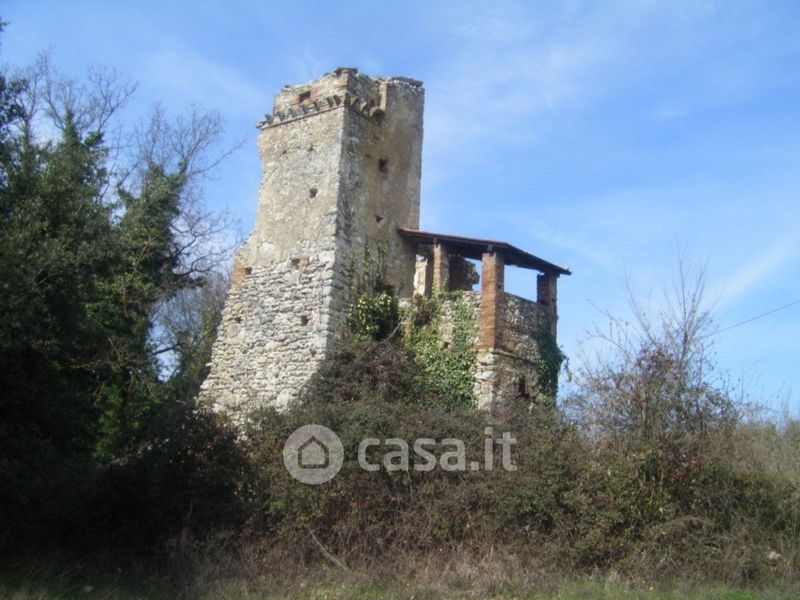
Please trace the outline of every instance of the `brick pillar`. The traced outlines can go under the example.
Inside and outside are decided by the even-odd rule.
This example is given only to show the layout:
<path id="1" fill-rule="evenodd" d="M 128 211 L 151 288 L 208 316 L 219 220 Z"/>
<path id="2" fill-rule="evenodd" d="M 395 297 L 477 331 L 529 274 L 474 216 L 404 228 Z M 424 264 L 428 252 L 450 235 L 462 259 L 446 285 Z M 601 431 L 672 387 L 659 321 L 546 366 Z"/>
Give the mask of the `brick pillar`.
<path id="1" fill-rule="evenodd" d="M 449 287 L 449 250 L 438 242 L 435 242 L 433 248 L 433 293 L 443 293 L 448 291 Z"/>
<path id="2" fill-rule="evenodd" d="M 557 284 L 558 274 L 552 273 L 542 273 L 537 276 L 537 302 L 547 308 L 548 314 L 548 327 L 551 334 L 555 339 L 557 332 L 557 323 L 558 319 L 557 312 Z"/>
<path id="3" fill-rule="evenodd" d="M 478 323 L 479 336 L 478 347 L 482 349 L 496 348 L 500 346 L 500 329 L 499 325 L 502 314 L 504 290 L 504 261 L 503 256 L 494 252 L 487 252 L 482 254 L 482 267 L 480 309 Z"/>

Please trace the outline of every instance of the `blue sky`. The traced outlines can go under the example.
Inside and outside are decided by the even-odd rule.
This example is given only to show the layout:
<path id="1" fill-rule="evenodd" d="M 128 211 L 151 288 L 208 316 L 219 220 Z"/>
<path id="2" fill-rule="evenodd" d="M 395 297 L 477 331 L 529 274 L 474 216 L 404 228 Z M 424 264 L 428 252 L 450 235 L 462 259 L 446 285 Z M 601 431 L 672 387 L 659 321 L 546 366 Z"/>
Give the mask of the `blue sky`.
<path id="1" fill-rule="evenodd" d="M 240 217 L 245 233 L 254 221 L 259 174 L 254 125 L 270 107 L 272 95 L 284 84 L 305 82 L 339 66 L 354 66 L 372 75 L 404 75 L 425 81 L 426 95 L 422 222 L 423 228 L 505 240 L 573 270 L 574 276 L 560 279 L 560 343 L 573 358 L 588 329 L 605 322 L 602 311 L 626 315 L 626 280 L 644 303 L 673 281 L 677 254 L 682 248 L 692 261 L 705 264 L 709 299 L 715 302 L 715 321 L 721 329 L 800 298 L 800 29 L 800 2 L 783 2 L 456 2 L 336 3 L 310 2 L 65 2 L 5 0 L 0 16 L 10 23 L 3 36 L 0 60 L 17 66 L 31 62 L 41 50 L 50 49 L 54 63 L 77 78 L 92 64 L 112 65 L 139 82 L 132 115 L 158 101 L 175 113 L 193 103 L 223 113 L 230 141 L 244 139 L 242 148 L 226 162 L 207 186 L 207 201 Z M 778 408 L 786 402 L 795 413 L 800 405 L 800 304 L 715 336 L 718 364 L 756 398 Z M 509 270 L 509 289 L 532 298 L 536 293 L 533 273 Z"/>

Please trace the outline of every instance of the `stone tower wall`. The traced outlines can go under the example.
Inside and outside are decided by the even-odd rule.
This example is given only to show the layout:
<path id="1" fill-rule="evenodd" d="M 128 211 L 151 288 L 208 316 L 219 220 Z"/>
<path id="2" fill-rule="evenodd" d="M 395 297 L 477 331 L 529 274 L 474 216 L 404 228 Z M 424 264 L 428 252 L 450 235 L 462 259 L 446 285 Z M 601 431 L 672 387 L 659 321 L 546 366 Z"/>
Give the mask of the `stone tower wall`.
<path id="1" fill-rule="evenodd" d="M 231 287 L 212 355 L 211 370 L 201 390 L 201 399 L 219 410 L 244 411 L 267 405 L 282 407 L 292 400 L 317 368 L 345 326 L 346 309 L 350 301 L 352 268 L 362 267 L 365 246 L 387 248 L 389 281 L 401 296 L 411 294 L 415 260 L 414 250 L 397 233 L 397 227 L 418 227 L 422 132 L 423 91 L 420 83 L 402 78 L 371 79 L 351 69 L 338 69 L 318 80 L 301 86 L 286 86 L 275 98 L 272 114 L 262 122 L 258 144 L 263 170 L 256 225 L 236 256 Z"/>

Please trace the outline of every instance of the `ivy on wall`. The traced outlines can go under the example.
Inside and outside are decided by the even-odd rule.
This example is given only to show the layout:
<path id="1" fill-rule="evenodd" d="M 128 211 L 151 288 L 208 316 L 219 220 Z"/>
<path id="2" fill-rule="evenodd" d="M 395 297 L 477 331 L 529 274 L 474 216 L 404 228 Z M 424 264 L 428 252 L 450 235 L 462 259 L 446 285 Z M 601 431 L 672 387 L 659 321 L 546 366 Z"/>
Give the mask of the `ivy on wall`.
<path id="1" fill-rule="evenodd" d="M 554 403 L 558 390 L 558 378 L 562 365 L 566 358 L 564 354 L 559 347 L 555 338 L 550 332 L 543 329 L 536 338 L 538 353 L 535 363 L 537 372 L 537 395 L 542 398 Z"/>
<path id="2" fill-rule="evenodd" d="M 439 392 L 452 407 L 466 407 L 474 405 L 473 389 L 476 370 L 476 351 L 474 347 L 476 325 L 474 312 L 459 293 L 425 298 L 416 295 L 404 318 L 405 325 L 404 340 L 428 385 Z M 446 337 L 444 329 L 444 318 L 445 310 L 449 311 L 450 335 Z"/>
<path id="3" fill-rule="evenodd" d="M 476 328 L 474 311 L 459 294 L 437 295 L 428 299 L 416 295 L 402 317 L 404 328 L 400 328 L 401 317 L 397 299 L 392 286 L 387 283 L 386 247 L 378 246 L 375 255 L 367 245 L 361 263 L 352 262 L 349 272 L 352 299 L 346 315 L 347 324 L 354 343 L 387 340 L 402 344 L 408 352 L 417 368 L 422 388 L 431 391 L 430 401 L 450 408 L 474 406 L 473 388 L 476 369 L 476 351 L 474 347 Z M 445 310 L 447 314 L 447 332 L 445 332 Z M 395 338 L 397 331 L 401 331 L 401 337 Z"/>
<path id="4" fill-rule="evenodd" d="M 386 275 L 387 267 L 385 246 L 377 246 L 377 256 L 373 258 L 368 243 L 365 247 L 363 261 L 359 269 L 354 262 L 350 268 L 349 278 L 352 283 L 351 295 L 353 299 L 346 316 L 348 327 L 355 341 L 380 340 L 386 339 L 397 329 L 400 318 L 398 304 L 392 286 L 388 284 Z"/>
<path id="5" fill-rule="evenodd" d="M 475 404 L 474 389 L 477 366 L 477 352 L 475 345 L 477 327 L 475 310 L 458 291 L 429 297 L 415 296 L 402 315 L 392 286 L 387 283 L 386 246 L 378 246 L 374 254 L 367 245 L 360 266 L 354 261 L 350 268 L 351 294 L 352 300 L 347 312 L 347 324 L 354 342 L 390 340 L 403 345 L 417 367 L 423 388 L 433 392 L 430 401 L 450 407 L 469 407 Z M 540 401 L 554 404 L 558 388 L 558 376 L 565 358 L 553 335 L 544 329 L 536 336 L 537 352 L 533 360 L 536 370 L 536 386 L 535 395 Z"/>

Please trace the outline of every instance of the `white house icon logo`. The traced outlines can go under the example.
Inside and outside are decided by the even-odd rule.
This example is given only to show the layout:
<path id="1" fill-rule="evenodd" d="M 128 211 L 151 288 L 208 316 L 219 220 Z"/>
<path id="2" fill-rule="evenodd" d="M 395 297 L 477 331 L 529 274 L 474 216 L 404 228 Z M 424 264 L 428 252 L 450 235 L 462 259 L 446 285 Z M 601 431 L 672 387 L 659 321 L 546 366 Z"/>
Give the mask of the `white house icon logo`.
<path id="1" fill-rule="evenodd" d="M 309 439 L 298 449 L 300 466 L 304 468 L 327 468 L 330 462 L 329 457 L 329 453 L 327 449 L 315 436 Z"/>
<path id="2" fill-rule="evenodd" d="M 300 482 L 311 485 L 318 485 L 331 480 L 340 471 L 343 461 L 343 447 L 340 440 L 336 434 L 325 426 L 313 424 L 300 427 L 291 434 L 284 445 L 283 457 L 284 463 L 289 473 Z"/>

